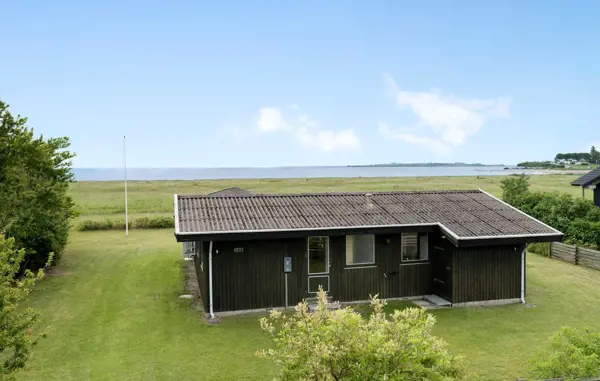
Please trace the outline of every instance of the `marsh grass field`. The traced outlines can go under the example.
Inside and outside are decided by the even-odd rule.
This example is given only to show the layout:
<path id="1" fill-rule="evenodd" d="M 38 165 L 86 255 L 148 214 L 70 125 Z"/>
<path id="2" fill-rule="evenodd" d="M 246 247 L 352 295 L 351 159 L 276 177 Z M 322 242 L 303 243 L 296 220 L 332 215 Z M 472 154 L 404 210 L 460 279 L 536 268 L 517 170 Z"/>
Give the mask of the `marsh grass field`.
<path id="1" fill-rule="evenodd" d="M 220 325 L 206 325 L 203 313 L 188 302 L 177 297 L 185 291 L 185 274 L 180 245 L 175 242 L 172 229 L 132 230 L 127 238 L 122 231 L 72 232 L 67 250 L 60 262 L 31 294 L 28 303 L 42 314 L 35 330 L 44 330 L 49 334 L 35 349 L 27 368 L 17 379 L 34 381 L 61 380 L 269 380 L 276 374 L 274 364 L 254 356 L 256 350 L 270 347 L 269 338 L 259 329 L 258 318 L 263 314 L 253 314 L 222 318 Z M 457 308 L 433 311 L 438 322 L 434 332 L 449 342 L 451 353 L 464 356 L 470 380 L 511 380 L 526 375 L 530 360 L 551 335 L 563 325 L 599 328 L 600 272 L 529 254 L 527 262 L 527 297 L 534 309 L 518 305 L 476 308 Z M 134 215 L 148 214 L 172 215 L 173 193 L 204 193 L 232 186 L 238 186 L 262 193 L 331 191 L 364 191 L 480 188 L 500 196 L 500 177 L 468 178 L 333 179 L 305 180 L 175 181 L 130 182 L 130 207 Z M 117 218 L 124 208 L 122 183 L 110 182 L 73 183 L 72 193 L 84 218 Z M 578 193 L 579 189 L 568 185 L 575 176 L 538 176 L 531 179 L 532 189 Z M 407 303 L 389 303 L 388 310 L 406 307 Z"/>
<path id="2" fill-rule="evenodd" d="M 500 185 L 503 176 L 467 176 L 463 177 L 418 177 L 372 178 L 278 179 L 169 181 L 128 181 L 128 196 L 129 212 L 133 218 L 138 216 L 173 215 L 173 194 L 204 194 L 225 188 L 235 186 L 247 189 L 257 193 L 299 193 L 314 192 L 389 191 L 412 190 L 482 189 L 499 197 L 502 193 Z M 125 211 L 123 182 L 80 182 L 72 184 L 71 193 L 80 213 L 79 219 L 121 219 Z M 566 192 L 578 196 L 582 193 L 580 188 L 571 186 L 570 182 L 579 177 L 575 175 L 540 175 L 530 177 L 531 186 L 533 190 Z M 586 196 L 592 198 L 589 191 Z"/>

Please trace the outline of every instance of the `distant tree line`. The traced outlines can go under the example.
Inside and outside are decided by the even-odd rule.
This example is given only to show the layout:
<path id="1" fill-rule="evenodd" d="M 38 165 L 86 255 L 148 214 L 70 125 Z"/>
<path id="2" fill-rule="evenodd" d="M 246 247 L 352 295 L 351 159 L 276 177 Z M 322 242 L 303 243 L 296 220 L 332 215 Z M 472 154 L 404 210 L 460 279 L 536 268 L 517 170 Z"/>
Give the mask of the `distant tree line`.
<path id="1" fill-rule="evenodd" d="M 589 153 L 585 152 L 575 153 L 558 153 L 555 157 L 555 161 L 565 160 L 568 161 L 579 161 L 579 162 L 583 161 L 594 164 L 600 164 L 600 152 L 593 145 Z"/>

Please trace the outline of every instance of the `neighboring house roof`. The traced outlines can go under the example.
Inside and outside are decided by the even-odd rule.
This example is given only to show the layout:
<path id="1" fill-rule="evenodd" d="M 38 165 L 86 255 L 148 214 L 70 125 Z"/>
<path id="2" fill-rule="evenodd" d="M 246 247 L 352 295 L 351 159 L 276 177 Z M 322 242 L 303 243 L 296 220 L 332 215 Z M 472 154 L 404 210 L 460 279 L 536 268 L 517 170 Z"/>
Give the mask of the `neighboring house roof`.
<path id="1" fill-rule="evenodd" d="M 178 240 L 190 239 L 194 236 L 199 239 L 226 239 L 223 235 L 236 236 L 248 234 L 300 231 L 366 229 L 417 226 L 440 227 L 457 245 L 459 240 L 510 238 L 535 238 L 539 240 L 554 241 L 562 239 L 563 234 L 481 190 L 465 191 L 437 191 L 362 193 L 323 193 L 301 194 L 257 195 L 249 197 L 218 197 L 175 195 L 175 234 Z"/>
<path id="2" fill-rule="evenodd" d="M 224 189 L 207 194 L 206 196 L 213 197 L 222 197 L 243 196 L 250 196 L 254 195 L 254 193 L 245 189 L 244 189 L 237 187 L 230 187 Z"/>
<path id="3" fill-rule="evenodd" d="M 590 185 L 594 183 L 600 182 L 600 165 L 599 167 L 593 170 L 581 177 L 572 182 L 571 185 L 576 186 L 582 186 L 584 187 Z"/>

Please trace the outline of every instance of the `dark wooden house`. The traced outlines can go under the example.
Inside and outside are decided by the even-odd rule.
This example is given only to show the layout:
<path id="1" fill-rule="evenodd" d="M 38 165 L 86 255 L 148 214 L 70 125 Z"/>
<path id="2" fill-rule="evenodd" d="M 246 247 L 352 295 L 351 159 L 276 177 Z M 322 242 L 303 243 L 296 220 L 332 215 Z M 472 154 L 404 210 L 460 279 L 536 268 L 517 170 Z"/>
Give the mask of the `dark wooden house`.
<path id="1" fill-rule="evenodd" d="M 205 310 L 214 316 L 215 312 L 251 310 L 291 306 L 304 299 L 314 297 L 321 285 L 335 301 L 346 302 L 368 301 L 370 295 L 378 294 L 383 298 L 418 298 L 435 295 L 453 304 L 525 302 L 525 247 L 527 243 L 559 241 L 564 237 L 561 233 L 481 190 L 467 191 L 440 191 L 365 193 L 341 193 L 228 196 L 216 197 L 175 195 L 175 236 L 178 242 L 194 242 L 194 261 Z"/>
<path id="2" fill-rule="evenodd" d="M 580 186 L 582 189 L 582 196 L 585 197 L 585 189 L 590 189 L 593 193 L 593 200 L 595 205 L 600 207 L 600 166 L 581 177 L 572 182 L 571 185 L 576 186 Z"/>

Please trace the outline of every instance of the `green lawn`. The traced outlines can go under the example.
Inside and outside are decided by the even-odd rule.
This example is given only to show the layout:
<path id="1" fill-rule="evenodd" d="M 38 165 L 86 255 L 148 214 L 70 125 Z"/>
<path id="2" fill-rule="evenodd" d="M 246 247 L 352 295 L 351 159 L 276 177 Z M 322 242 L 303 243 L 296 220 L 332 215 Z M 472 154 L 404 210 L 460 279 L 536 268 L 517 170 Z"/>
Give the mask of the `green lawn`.
<path id="1" fill-rule="evenodd" d="M 20 375 L 20 380 L 263 380 L 274 374 L 272 363 L 254 357 L 255 350 L 270 345 L 260 330 L 257 321 L 258 315 L 224 318 L 219 326 L 209 326 L 203 322 L 202 313 L 194 309 L 189 303 L 178 298 L 184 287 L 184 276 L 180 251 L 170 230 L 131 231 L 127 239 L 122 232 L 107 232 L 73 233 L 68 248 L 60 265 L 37 288 L 30 298 L 30 304 L 43 314 L 38 327 L 46 327 L 49 336 L 36 347 L 27 370 Z M 566 324 L 578 327 L 590 326 L 600 329 L 598 298 L 600 287 L 600 272 L 587 269 L 532 255 L 528 256 L 528 302 L 536 304 L 534 309 L 520 305 L 480 308 L 459 308 L 435 311 L 438 321 L 436 332 L 450 343 L 452 352 L 465 356 L 470 370 L 475 373 L 470 379 L 493 380 L 511 380 L 524 375 L 529 359 L 554 331 Z"/>

